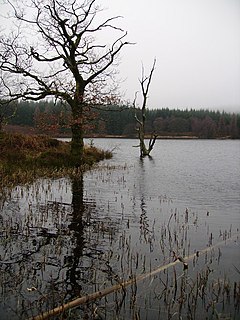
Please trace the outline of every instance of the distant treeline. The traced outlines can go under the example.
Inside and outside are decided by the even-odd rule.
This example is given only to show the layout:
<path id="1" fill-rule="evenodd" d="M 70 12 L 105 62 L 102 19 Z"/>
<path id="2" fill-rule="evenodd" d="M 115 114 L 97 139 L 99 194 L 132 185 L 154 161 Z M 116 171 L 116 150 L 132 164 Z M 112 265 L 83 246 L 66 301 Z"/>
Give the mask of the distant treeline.
<path id="1" fill-rule="evenodd" d="M 240 114 L 235 114 L 217 111 L 188 109 L 183 110 L 164 108 L 163 109 L 147 110 L 146 115 L 146 126 L 145 128 L 146 134 L 156 133 L 160 136 L 194 136 L 200 138 L 219 138 L 223 137 L 236 138 L 240 138 Z M 54 130 L 61 134 L 70 134 L 70 123 L 71 113 L 68 107 L 59 103 L 55 104 L 51 102 L 44 101 L 36 102 L 18 102 L 14 112 L 14 116 L 9 117 L 8 123 L 12 125 L 29 126 L 34 128 L 43 134 Z M 89 120 L 86 126 L 86 134 L 91 135 L 110 135 L 130 137 L 136 137 L 136 128 L 135 111 L 132 107 L 116 106 L 101 108 L 93 108 L 90 116 L 85 116 Z"/>

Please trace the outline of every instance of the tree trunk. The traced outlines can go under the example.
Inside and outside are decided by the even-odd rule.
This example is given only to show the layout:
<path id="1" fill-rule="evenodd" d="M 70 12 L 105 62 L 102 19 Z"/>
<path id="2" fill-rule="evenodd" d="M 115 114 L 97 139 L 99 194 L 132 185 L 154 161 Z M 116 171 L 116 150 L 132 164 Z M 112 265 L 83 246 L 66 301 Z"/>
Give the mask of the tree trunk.
<path id="1" fill-rule="evenodd" d="M 152 132 L 151 138 L 150 138 L 148 147 L 146 147 L 145 140 L 145 133 L 142 127 L 139 128 L 139 133 L 140 149 L 140 155 L 141 157 L 150 156 L 150 154 L 153 148 L 157 138 L 157 135 L 153 133 Z"/>
<path id="2" fill-rule="evenodd" d="M 72 113 L 72 123 L 71 128 L 72 132 L 71 153 L 74 160 L 76 166 L 80 166 L 83 162 L 84 143 L 83 138 L 84 134 L 83 121 L 84 123 L 83 114 L 84 104 L 83 100 L 84 92 L 84 86 L 77 84 L 76 89 L 75 97 L 71 103 Z"/>
<path id="3" fill-rule="evenodd" d="M 138 124 L 138 129 L 137 127 L 139 140 L 140 153 L 140 157 L 150 156 L 150 152 L 151 152 L 154 146 L 157 136 L 153 132 L 149 141 L 148 149 L 147 147 L 146 147 L 144 139 L 145 139 L 145 129 L 146 111 L 147 97 L 155 66 L 156 60 L 155 58 L 153 64 L 153 65 L 149 76 L 144 76 L 144 70 L 142 66 L 142 77 L 140 81 L 140 83 L 142 91 L 143 100 L 141 110 L 141 115 L 140 120 L 138 117 L 136 111 L 135 114 L 135 118 Z M 136 107 L 135 106 L 137 94 L 135 94 L 135 98 L 133 104 L 134 108 Z"/>
<path id="4" fill-rule="evenodd" d="M 77 123 L 73 123 L 71 127 L 72 133 L 71 152 L 72 155 L 76 166 L 80 166 L 83 162 L 84 143 L 83 140 L 83 131 L 82 124 Z"/>
<path id="5" fill-rule="evenodd" d="M 140 156 L 142 157 L 149 156 L 149 151 L 146 146 L 145 143 L 145 139 L 144 141 L 145 137 L 144 126 L 145 125 L 141 124 L 138 129 L 139 142 L 140 144 L 139 143 L 140 151 Z"/>

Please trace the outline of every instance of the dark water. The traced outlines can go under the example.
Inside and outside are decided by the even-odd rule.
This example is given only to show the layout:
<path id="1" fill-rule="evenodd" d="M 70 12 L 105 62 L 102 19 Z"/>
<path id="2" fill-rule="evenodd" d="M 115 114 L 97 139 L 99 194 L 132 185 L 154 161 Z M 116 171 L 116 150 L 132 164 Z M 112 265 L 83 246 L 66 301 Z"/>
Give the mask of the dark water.
<path id="1" fill-rule="evenodd" d="M 192 140 L 158 140 L 151 158 L 139 160 L 139 150 L 133 146 L 138 144 L 137 140 L 105 139 L 94 139 L 94 145 L 114 151 L 113 159 L 102 162 L 99 168 L 86 173 L 82 176 L 52 180 L 45 179 L 36 181 L 33 185 L 18 187 L 1 199 L 0 255 L 1 277 L 1 319 L 24 319 L 55 307 L 78 296 L 82 296 L 111 286 L 119 282 L 151 271 L 180 257 L 184 258 L 207 247 L 213 248 L 201 257 L 188 260 L 188 270 L 183 270 L 183 265 L 179 264 L 143 281 L 133 283 L 128 290 L 112 294 L 87 306 L 72 310 L 68 318 L 77 319 L 84 316 L 93 319 L 204 319 L 217 319 L 221 318 L 236 319 L 240 318 L 240 243 L 239 239 L 240 215 L 240 141 Z"/>

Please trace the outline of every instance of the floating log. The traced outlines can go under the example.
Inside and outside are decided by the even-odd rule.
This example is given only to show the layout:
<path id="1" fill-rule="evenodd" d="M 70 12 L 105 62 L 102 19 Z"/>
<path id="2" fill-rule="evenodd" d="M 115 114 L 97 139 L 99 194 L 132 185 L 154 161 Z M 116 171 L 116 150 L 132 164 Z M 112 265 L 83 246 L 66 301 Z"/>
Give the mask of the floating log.
<path id="1" fill-rule="evenodd" d="M 67 303 L 28 319 L 29 320 L 45 320 L 50 318 L 50 317 L 58 315 L 67 310 L 87 303 L 95 300 L 100 299 L 105 296 L 116 291 L 123 289 L 132 284 L 143 280 L 147 278 L 155 275 L 162 271 L 163 271 L 180 263 L 183 263 L 184 270 L 186 267 L 187 261 L 193 260 L 192 259 L 197 256 L 198 257 L 215 248 L 227 243 L 228 242 L 238 238 L 238 236 L 236 235 L 232 237 L 219 242 L 213 246 L 209 246 L 195 253 L 183 258 L 179 257 L 174 261 L 170 263 L 161 266 L 150 272 L 136 276 L 112 286 L 104 289 L 100 291 L 94 292 L 94 293 L 77 298 Z"/>

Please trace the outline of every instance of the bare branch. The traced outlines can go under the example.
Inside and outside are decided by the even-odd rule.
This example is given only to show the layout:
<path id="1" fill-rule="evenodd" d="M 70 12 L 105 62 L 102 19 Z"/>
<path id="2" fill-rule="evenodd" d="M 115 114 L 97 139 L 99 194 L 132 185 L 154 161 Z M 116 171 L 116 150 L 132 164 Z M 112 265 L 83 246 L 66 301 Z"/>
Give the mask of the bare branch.
<path id="1" fill-rule="evenodd" d="M 152 79 L 152 78 L 156 63 L 156 59 L 155 58 L 149 75 L 150 76 L 145 76 L 144 68 L 142 64 L 142 74 L 141 79 L 139 79 L 142 94 L 143 98 L 141 110 L 141 120 L 137 117 L 136 108 L 136 101 L 137 95 L 135 92 L 135 98 L 133 104 L 133 105 L 135 109 L 135 119 L 139 126 L 137 129 L 140 143 L 139 142 L 140 152 L 140 157 L 149 156 L 153 148 L 156 141 L 157 137 L 153 132 L 149 141 L 148 148 L 146 147 L 144 139 L 145 139 L 145 129 L 146 111 L 146 107 L 148 95 L 149 90 Z"/>
<path id="2" fill-rule="evenodd" d="M 104 59 L 108 59 L 106 64 L 101 68 L 93 74 L 87 79 L 85 81 L 86 84 L 90 83 L 92 81 L 99 75 L 103 73 L 113 62 L 117 54 L 119 53 L 123 46 L 131 44 L 130 42 L 122 42 L 121 40 L 127 35 L 127 31 L 125 34 L 116 40 L 113 44 L 111 49 L 104 55 L 97 60 L 97 64 L 98 63 Z M 120 44 L 115 50 L 115 45 L 119 43 L 120 41 Z M 95 61 L 94 63 L 91 64 L 95 64 Z"/>
<path id="3" fill-rule="evenodd" d="M 107 105 L 112 99 L 112 93 L 113 87 L 109 86 L 108 78 L 113 84 L 114 64 L 122 48 L 131 43 L 124 40 L 127 34 L 122 28 L 113 24 L 120 16 L 109 18 L 99 22 L 95 19 L 100 9 L 96 4 L 96 0 L 88 0 L 84 1 L 76 0 L 67 1 L 63 0 L 7 0 L 13 10 L 14 17 L 19 23 L 19 29 L 24 28 L 24 33 L 17 33 L 15 37 L 11 35 L 0 38 L 0 70 L 6 74 L 10 74 L 12 78 L 5 82 L 5 87 L 11 99 L 24 99 L 39 100 L 51 96 L 66 101 L 71 107 L 73 120 L 72 131 L 73 140 L 72 149 L 77 158 L 83 151 L 83 128 L 84 110 L 94 105 L 99 104 Z M 111 45 L 100 44 L 94 39 L 94 35 L 104 30 L 115 31 L 117 34 Z M 106 90 L 107 86 L 111 89 Z"/>
<path id="4" fill-rule="evenodd" d="M 140 81 L 141 89 L 142 89 L 143 101 L 142 107 L 145 111 L 147 101 L 147 97 L 148 93 L 152 78 L 156 63 L 156 58 L 155 58 L 150 72 L 149 76 L 145 76 L 144 73 L 144 68 L 142 65 L 142 77 Z M 147 83 L 145 86 L 145 82 L 147 82 Z"/>

